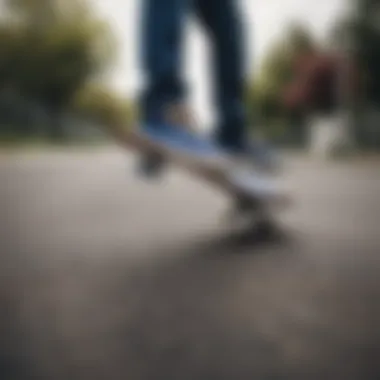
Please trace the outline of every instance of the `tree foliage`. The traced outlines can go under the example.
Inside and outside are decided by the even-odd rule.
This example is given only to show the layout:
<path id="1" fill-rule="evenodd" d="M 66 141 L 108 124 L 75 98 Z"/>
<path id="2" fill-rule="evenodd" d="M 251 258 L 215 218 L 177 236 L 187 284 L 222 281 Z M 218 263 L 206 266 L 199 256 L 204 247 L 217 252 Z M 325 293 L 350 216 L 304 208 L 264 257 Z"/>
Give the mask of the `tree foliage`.
<path id="1" fill-rule="evenodd" d="M 380 102 L 380 51 L 379 47 L 380 43 L 380 4 L 378 1 L 370 0 L 358 0 L 358 11 L 355 19 L 357 39 L 356 43 L 357 47 L 356 52 L 357 60 L 367 79 L 365 97 L 367 101 L 376 104 L 379 108 Z"/>
<path id="2" fill-rule="evenodd" d="M 64 106 L 73 94 L 89 79 L 103 70 L 110 61 L 110 35 L 107 29 L 107 25 L 94 17 L 89 8 L 84 8 L 84 3 L 77 0 L 68 0 L 64 2 L 56 0 L 8 0 L 12 15 L 18 22 L 12 28 L 12 24 L 2 25 L 4 39 L 0 39 L 2 43 L 1 49 L 8 52 L 3 70 L 8 74 L 4 78 L 25 95 L 35 97 L 50 105 L 57 107 Z M 60 10 L 60 4 L 64 4 L 67 11 Z"/>
<path id="3" fill-rule="evenodd" d="M 355 64 L 361 76 L 361 80 L 364 85 L 361 95 L 363 101 L 379 105 L 380 103 L 380 51 L 379 47 L 380 43 L 380 4 L 378 0 L 355 0 L 356 7 L 356 11 L 352 14 L 336 23 L 335 26 L 331 32 L 330 39 L 334 46 L 342 47 L 345 46 L 350 54 L 350 58 Z"/>
<path id="4" fill-rule="evenodd" d="M 125 124 L 130 118 L 133 112 L 129 103 L 121 97 L 116 95 L 113 91 L 102 85 L 92 83 L 80 89 L 73 98 L 70 107 L 75 113 L 84 118 L 108 125 L 117 124 Z"/>
<path id="5" fill-rule="evenodd" d="M 114 39 L 108 24 L 96 15 L 91 7 L 91 3 L 84 0 L 5 0 L 4 16 L 0 20 L 0 49 L 2 53 L 0 57 L 0 91 L 10 91 L 16 93 L 25 98 L 43 105 L 46 111 L 54 118 L 59 119 L 61 113 L 67 111 L 84 88 L 88 89 L 88 84 L 106 75 L 115 58 L 116 48 Z M 59 129 L 59 122 L 54 127 Z M 112 99 L 117 103 L 115 95 Z M 101 104 L 93 103 L 94 107 Z"/>
<path id="6" fill-rule="evenodd" d="M 313 38 L 305 27 L 301 25 L 295 24 L 284 34 L 284 36 L 273 45 L 266 55 L 258 72 L 254 77 L 249 89 L 249 107 L 252 111 L 255 122 L 265 124 L 266 131 L 269 132 L 271 126 L 275 128 L 279 124 L 286 124 L 286 117 L 284 113 L 282 94 L 285 88 L 291 81 L 294 75 L 294 62 L 301 56 L 314 51 L 318 48 Z"/>

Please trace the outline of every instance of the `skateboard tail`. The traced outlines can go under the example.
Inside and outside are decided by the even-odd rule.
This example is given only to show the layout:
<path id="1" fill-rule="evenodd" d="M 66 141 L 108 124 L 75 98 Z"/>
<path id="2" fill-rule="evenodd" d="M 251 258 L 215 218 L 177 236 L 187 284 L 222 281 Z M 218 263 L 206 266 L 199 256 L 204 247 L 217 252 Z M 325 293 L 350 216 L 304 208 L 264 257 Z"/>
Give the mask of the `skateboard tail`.
<path id="1" fill-rule="evenodd" d="M 236 170 L 229 173 L 229 179 L 237 189 L 240 189 L 241 193 L 247 197 L 255 198 L 260 203 L 271 208 L 282 210 L 288 208 L 292 203 L 289 193 L 278 184 L 273 178 L 269 178 L 262 175 L 261 176 L 249 170 L 244 171 Z"/>

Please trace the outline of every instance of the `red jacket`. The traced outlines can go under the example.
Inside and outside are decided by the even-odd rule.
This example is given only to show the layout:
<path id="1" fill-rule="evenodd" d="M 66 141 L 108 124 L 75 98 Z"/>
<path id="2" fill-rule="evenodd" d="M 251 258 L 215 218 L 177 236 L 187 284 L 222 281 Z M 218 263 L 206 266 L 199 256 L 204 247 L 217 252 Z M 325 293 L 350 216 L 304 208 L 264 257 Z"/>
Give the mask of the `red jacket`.
<path id="1" fill-rule="evenodd" d="M 357 87 L 357 79 L 352 63 L 344 62 L 343 59 L 332 55 L 315 55 L 301 56 L 295 63 L 294 70 L 295 75 L 289 86 L 285 89 L 284 96 L 284 102 L 285 106 L 291 109 L 295 109 L 312 110 L 316 111 L 321 110 L 329 110 L 334 108 L 340 103 L 343 90 L 351 94 Z M 345 69 L 349 70 L 344 74 Z M 342 75 L 346 75 L 346 80 Z"/>

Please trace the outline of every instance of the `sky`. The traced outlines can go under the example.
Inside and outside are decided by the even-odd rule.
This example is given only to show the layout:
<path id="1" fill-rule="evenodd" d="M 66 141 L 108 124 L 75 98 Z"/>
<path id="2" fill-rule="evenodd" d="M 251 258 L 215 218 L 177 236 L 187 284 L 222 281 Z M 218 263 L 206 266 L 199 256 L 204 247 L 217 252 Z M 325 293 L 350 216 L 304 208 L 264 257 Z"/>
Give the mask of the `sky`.
<path id="1" fill-rule="evenodd" d="M 278 39 L 286 28 L 291 22 L 296 21 L 306 24 L 313 34 L 322 40 L 335 20 L 348 10 L 348 0 L 235 0 L 241 3 L 246 27 L 248 56 L 249 61 L 247 65 L 252 71 L 257 68 L 266 51 L 271 44 Z M 140 69 L 138 50 L 139 37 L 138 33 L 140 9 L 143 0 L 92 0 L 100 15 L 109 21 L 118 41 L 119 47 L 119 57 L 111 78 L 110 83 L 116 90 L 132 98 L 136 98 L 143 84 L 143 74 Z M 184 74 L 193 87 L 190 96 L 191 104 L 200 118 L 210 123 L 214 115 L 209 104 L 210 84 L 207 80 L 207 46 L 205 40 L 195 24 L 189 23 L 188 28 L 187 54 L 186 65 Z"/>

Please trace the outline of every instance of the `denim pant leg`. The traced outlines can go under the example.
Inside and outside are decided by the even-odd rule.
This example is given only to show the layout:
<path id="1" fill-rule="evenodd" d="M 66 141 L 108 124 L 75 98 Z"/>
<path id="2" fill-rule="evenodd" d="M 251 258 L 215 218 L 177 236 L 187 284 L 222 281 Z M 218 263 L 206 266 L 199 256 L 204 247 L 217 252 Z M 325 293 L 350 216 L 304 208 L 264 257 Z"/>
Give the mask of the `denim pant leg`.
<path id="1" fill-rule="evenodd" d="M 211 72 L 213 73 L 213 95 L 218 117 L 217 127 L 215 133 L 216 138 L 221 145 L 232 150 L 241 150 L 246 142 L 247 126 L 247 119 L 244 101 L 245 81 L 245 48 L 244 33 L 238 0 L 195 0 L 194 9 L 199 19 L 210 39 L 212 51 L 213 65 Z"/>
<path id="2" fill-rule="evenodd" d="M 175 101 L 180 101 L 185 95 L 185 86 L 183 82 L 181 74 L 182 66 L 182 55 L 184 47 L 183 38 L 184 25 L 188 12 L 189 4 L 191 0 L 144 0 L 142 12 L 142 39 L 141 43 L 142 51 L 142 64 L 144 73 L 146 76 L 146 86 L 142 95 L 141 104 L 142 121 L 152 123 L 160 123 L 163 116 L 163 110 L 166 104 Z"/>

